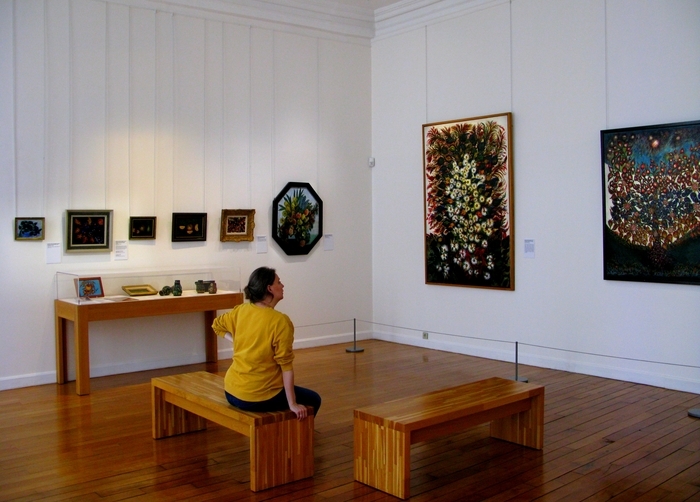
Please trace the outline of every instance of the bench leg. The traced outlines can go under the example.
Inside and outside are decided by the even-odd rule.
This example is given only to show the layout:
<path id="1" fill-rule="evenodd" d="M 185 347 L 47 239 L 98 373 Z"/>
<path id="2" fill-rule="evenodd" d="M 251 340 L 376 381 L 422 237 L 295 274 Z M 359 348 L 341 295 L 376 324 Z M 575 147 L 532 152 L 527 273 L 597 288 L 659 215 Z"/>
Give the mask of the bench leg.
<path id="1" fill-rule="evenodd" d="M 490 436 L 536 449 L 543 449 L 544 425 L 544 388 L 542 392 L 530 398 L 530 409 L 510 416 L 492 421 L 490 425 Z"/>
<path id="2" fill-rule="evenodd" d="M 189 412 L 167 401 L 167 392 L 157 387 L 152 386 L 152 434 L 154 439 L 158 439 L 185 433 L 197 431 L 206 429 L 207 425 L 206 419 Z"/>
<path id="3" fill-rule="evenodd" d="M 313 476 L 314 472 L 313 436 L 314 430 L 314 417 L 310 416 L 301 421 L 295 420 L 287 420 L 280 422 L 275 422 L 256 427 L 251 427 L 250 436 L 250 489 L 255 492 Z"/>
<path id="4" fill-rule="evenodd" d="M 402 499 L 410 497 L 410 449 L 411 439 L 409 435 L 372 422 L 355 417 L 354 422 L 354 480 L 363 483 Z"/>

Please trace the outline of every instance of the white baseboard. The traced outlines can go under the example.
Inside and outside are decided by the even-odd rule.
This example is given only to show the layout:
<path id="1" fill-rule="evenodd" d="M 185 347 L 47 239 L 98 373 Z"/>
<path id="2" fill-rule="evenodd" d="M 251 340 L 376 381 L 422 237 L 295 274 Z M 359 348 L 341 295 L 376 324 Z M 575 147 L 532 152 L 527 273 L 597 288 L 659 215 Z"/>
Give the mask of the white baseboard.
<path id="1" fill-rule="evenodd" d="M 520 344 L 518 352 L 518 365 L 527 365 L 595 376 L 693 393 L 700 394 L 700 376 L 695 368 L 680 368 L 676 366 L 599 356 L 590 356 L 551 349 L 548 352 L 559 352 L 563 355 L 543 355 L 535 353 L 535 349 L 531 348 L 524 344 Z M 510 350 L 484 347 L 468 340 L 462 343 L 457 343 L 440 340 L 424 340 L 415 336 L 378 332 L 374 331 L 373 339 L 481 357 L 496 360 L 513 362 L 515 376 L 515 348 Z M 519 366 L 519 375 L 527 378 L 527 374 Z"/>
<path id="2" fill-rule="evenodd" d="M 16 376 L 4 377 L 0 378 L 0 391 L 8 390 L 18 388 L 42 385 L 56 383 L 57 380 L 55 371 L 48 372 L 34 373 Z"/>
<path id="3" fill-rule="evenodd" d="M 572 372 L 700 394 L 700 377 L 696 368 L 683 368 L 655 363 L 647 363 L 596 356 L 588 356 L 563 352 L 561 356 L 536 354 L 533 349 L 521 344 L 519 348 L 518 360 L 519 364 Z M 413 336 L 374 331 L 357 332 L 357 341 L 374 339 L 502 361 L 515 362 L 514 347 L 485 347 L 482 341 L 456 343 L 438 339 L 426 340 Z M 91 376 L 96 377 L 199 363 L 203 362 L 201 354 L 190 354 L 182 357 L 91 367 Z M 0 391 L 30 386 L 51 384 L 56 382 L 56 373 L 52 371 L 5 377 L 0 378 Z M 295 340 L 294 349 L 299 349 L 346 343 L 353 344 L 353 333 L 346 333 Z M 218 350 L 218 359 L 230 359 L 232 355 L 232 348 Z M 524 377 L 528 376 L 520 367 L 519 374 Z M 69 380 L 74 379 L 74 375 L 69 375 Z M 513 375 L 515 375 L 515 365 L 513 365 Z"/>
<path id="4" fill-rule="evenodd" d="M 204 354 L 189 354 L 182 357 L 122 363 L 110 365 L 92 366 L 90 370 L 91 377 L 97 377 L 179 366 L 192 364 L 203 363 Z M 55 371 L 27 374 L 0 378 L 0 391 L 39 385 L 53 384 L 57 382 Z M 298 349 L 345 343 L 353 344 L 353 333 L 348 333 L 315 337 L 295 340 L 294 348 Z M 232 347 L 225 349 L 218 349 L 218 359 L 230 359 L 232 355 Z M 371 339 L 372 333 L 368 331 L 357 332 L 357 341 Z M 68 381 L 75 380 L 75 373 L 72 367 L 68 373 Z"/>

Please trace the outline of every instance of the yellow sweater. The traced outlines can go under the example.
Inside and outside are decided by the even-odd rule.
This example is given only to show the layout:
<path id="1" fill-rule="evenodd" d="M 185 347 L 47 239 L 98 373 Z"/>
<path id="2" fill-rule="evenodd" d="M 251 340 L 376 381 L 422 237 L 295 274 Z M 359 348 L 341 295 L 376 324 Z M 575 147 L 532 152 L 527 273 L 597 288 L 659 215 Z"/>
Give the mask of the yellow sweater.
<path id="1" fill-rule="evenodd" d="M 292 370 L 294 357 L 292 349 L 294 337 L 294 327 L 288 316 L 271 308 L 260 307 L 251 303 L 245 303 L 214 319 L 212 327 L 216 334 L 222 337 L 228 332 L 233 335 L 233 361 L 225 376 L 225 390 L 236 398 L 246 401 L 255 402 L 267 400 L 279 393 L 283 388 L 282 372 Z"/>

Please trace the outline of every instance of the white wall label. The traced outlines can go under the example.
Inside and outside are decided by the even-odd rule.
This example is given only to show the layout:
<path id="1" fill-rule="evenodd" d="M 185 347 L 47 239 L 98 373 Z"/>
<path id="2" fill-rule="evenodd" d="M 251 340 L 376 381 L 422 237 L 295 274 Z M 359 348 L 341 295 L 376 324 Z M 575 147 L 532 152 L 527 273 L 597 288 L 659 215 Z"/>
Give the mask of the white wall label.
<path id="1" fill-rule="evenodd" d="M 256 236 L 256 250 L 258 254 L 267 253 L 268 248 L 267 241 L 267 236 L 263 236 L 259 235 L 260 236 Z"/>
<path id="2" fill-rule="evenodd" d="M 61 244 L 57 242 L 50 242 L 46 244 L 46 263 L 49 264 L 61 263 Z"/>
<path id="3" fill-rule="evenodd" d="M 535 258 L 535 240 L 533 239 L 525 239 L 524 242 L 524 257 L 527 258 Z"/>

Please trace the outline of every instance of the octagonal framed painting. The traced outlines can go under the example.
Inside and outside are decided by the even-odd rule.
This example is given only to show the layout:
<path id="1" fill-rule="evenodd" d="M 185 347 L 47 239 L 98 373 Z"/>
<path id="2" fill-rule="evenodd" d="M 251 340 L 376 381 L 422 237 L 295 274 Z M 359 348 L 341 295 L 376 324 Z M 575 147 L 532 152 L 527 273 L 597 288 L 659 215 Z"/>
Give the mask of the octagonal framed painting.
<path id="1" fill-rule="evenodd" d="M 319 241 L 323 233 L 323 203 L 320 197 L 309 183 L 299 182 L 289 182 L 285 186 L 273 200 L 272 223 L 272 235 L 274 240 L 287 255 L 307 255 Z"/>

